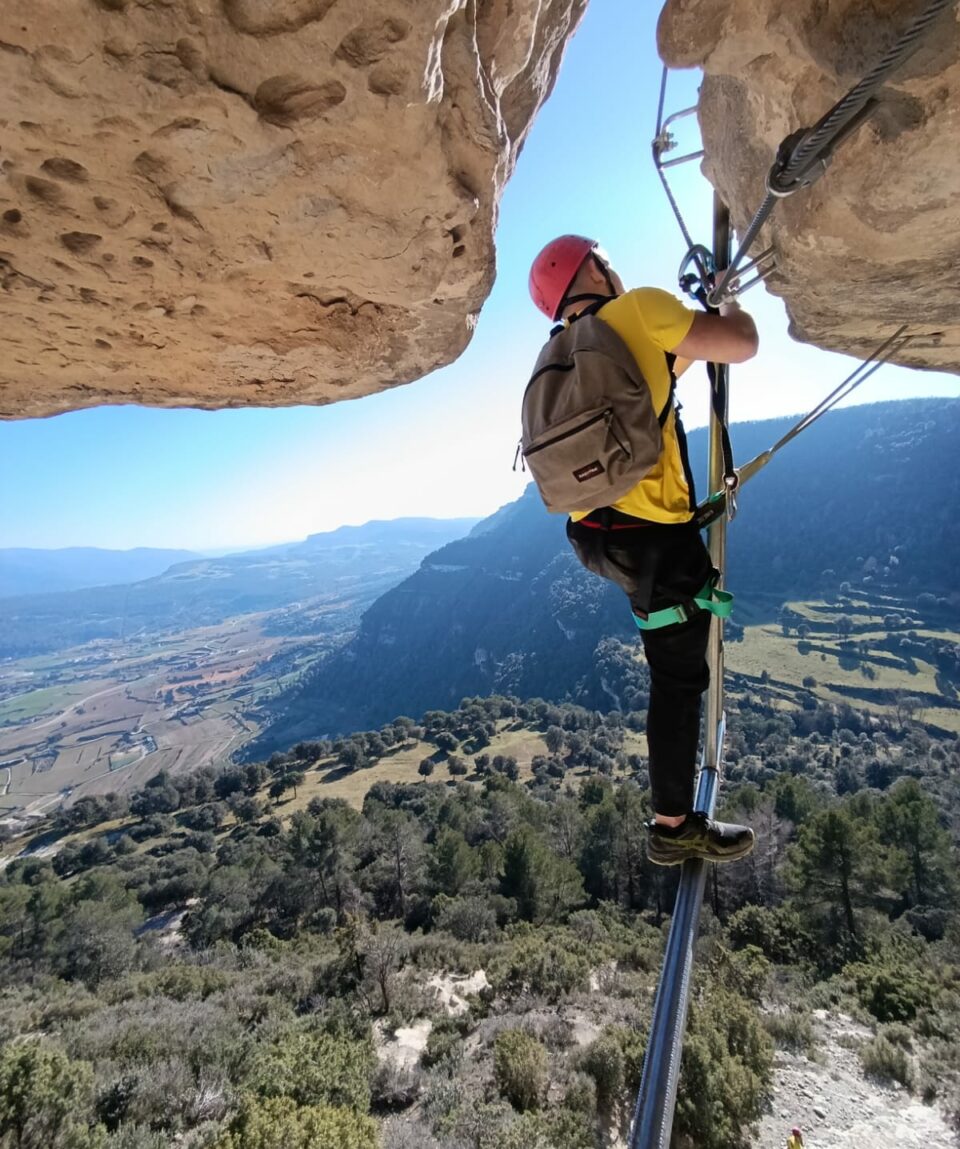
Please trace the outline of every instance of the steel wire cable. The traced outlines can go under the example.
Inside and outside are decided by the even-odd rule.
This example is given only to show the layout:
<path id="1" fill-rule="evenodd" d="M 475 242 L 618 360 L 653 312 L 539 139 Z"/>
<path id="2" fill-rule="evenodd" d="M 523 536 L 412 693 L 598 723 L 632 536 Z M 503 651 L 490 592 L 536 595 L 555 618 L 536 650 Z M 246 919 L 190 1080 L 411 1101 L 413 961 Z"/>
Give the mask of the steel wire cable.
<path id="1" fill-rule="evenodd" d="M 825 157 L 855 119 L 863 114 L 869 101 L 890 75 L 915 51 L 922 36 L 941 13 L 955 4 L 956 0 L 931 0 L 927 7 L 902 34 L 872 70 L 841 98 L 799 142 L 783 164 L 775 164 L 768 178 L 768 190 L 746 231 L 728 270 L 709 294 L 708 300 L 714 307 L 722 300 L 726 284 L 736 276 L 739 266 L 779 199 L 805 185 L 796 181 Z M 771 189 L 770 182 L 775 182 L 778 186 Z"/>

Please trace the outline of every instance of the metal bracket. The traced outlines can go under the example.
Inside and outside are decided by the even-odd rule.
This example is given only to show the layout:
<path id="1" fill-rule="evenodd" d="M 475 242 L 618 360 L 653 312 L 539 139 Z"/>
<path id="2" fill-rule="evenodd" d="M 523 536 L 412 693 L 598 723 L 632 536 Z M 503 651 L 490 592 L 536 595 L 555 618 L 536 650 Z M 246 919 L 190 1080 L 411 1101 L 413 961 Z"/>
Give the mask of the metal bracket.
<path id="1" fill-rule="evenodd" d="M 733 276 L 728 271 L 709 292 L 707 296 L 707 302 L 710 307 L 715 308 L 738 297 L 763 280 L 776 269 L 776 251 L 772 246 L 765 249 L 754 258 L 740 267 Z M 752 278 L 742 278 L 755 273 Z"/>
<path id="2" fill-rule="evenodd" d="M 669 130 L 670 125 L 697 112 L 697 106 L 692 106 L 681 110 L 667 117 L 660 126 L 659 132 L 652 144 L 655 161 L 660 170 L 680 165 L 703 157 L 705 153 L 701 150 L 683 155 L 667 161 L 663 161 L 662 156 L 677 147 L 677 142 L 674 136 Z"/>

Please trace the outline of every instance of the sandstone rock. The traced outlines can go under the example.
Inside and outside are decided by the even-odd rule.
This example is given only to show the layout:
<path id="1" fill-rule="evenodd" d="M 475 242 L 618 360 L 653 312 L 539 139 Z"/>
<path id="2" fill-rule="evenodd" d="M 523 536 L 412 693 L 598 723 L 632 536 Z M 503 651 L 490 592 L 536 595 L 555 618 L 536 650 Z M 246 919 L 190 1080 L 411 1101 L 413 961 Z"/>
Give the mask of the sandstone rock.
<path id="1" fill-rule="evenodd" d="M 535 112 L 552 87 L 565 42 L 581 19 L 585 0 L 45 0 L 5 0 L 0 7 L 0 275 L 4 343 L 0 361 L 0 417 L 34 416 L 105 403 L 208 407 L 318 403 L 355 397 L 416 378 L 454 359 L 466 345 L 494 275 L 493 229 L 499 197 Z"/>
<path id="2" fill-rule="evenodd" d="M 779 203 L 755 250 L 773 242 L 779 269 L 768 286 L 785 300 L 795 337 L 835 351 L 865 355 L 904 320 L 919 337 L 897 360 L 911 366 L 960 371 L 960 325 L 955 304 L 960 235 L 960 18 L 955 5 L 940 17 L 916 52 L 881 91 L 878 113 L 839 149 L 828 171 L 816 184 Z M 657 31 L 661 56 L 672 67 L 704 67 L 699 114 L 705 150 L 704 171 L 730 207 L 735 226 L 744 230 L 763 197 L 764 179 L 781 140 L 796 129 L 812 125 L 879 60 L 904 27 L 927 6 L 921 0 L 711 0 L 667 0 Z"/>

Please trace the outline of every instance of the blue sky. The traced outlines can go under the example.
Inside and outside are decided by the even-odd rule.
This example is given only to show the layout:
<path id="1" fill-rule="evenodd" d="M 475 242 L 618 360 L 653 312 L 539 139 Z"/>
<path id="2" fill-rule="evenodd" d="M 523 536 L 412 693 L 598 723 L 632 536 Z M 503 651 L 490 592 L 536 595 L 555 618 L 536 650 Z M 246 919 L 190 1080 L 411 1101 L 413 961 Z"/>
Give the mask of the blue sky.
<path id="1" fill-rule="evenodd" d="M 658 4 L 628 0 L 593 0 L 581 28 L 569 45 L 555 90 L 533 127 L 501 204 L 497 235 L 498 275 L 470 346 L 458 362 L 416 383 L 356 401 L 318 408 L 252 409 L 211 412 L 114 407 L 0 424 L 0 546 L 180 546 L 201 550 L 263 545 L 366 520 L 407 515 L 486 515 L 519 494 L 527 478 L 510 470 L 519 429 L 519 396 L 548 326 L 529 301 L 525 284 L 531 258 L 553 235 L 568 231 L 598 236 L 628 285 L 652 284 L 673 290 L 684 245 L 649 159 L 660 77 L 654 34 Z M 734 421 L 797 413 L 813 405 L 854 367 L 854 361 L 791 342 L 781 303 L 757 288 L 743 299 L 761 327 L 761 353 L 755 361 L 732 371 L 731 412 Z M 855 394 L 857 403 L 925 395 L 960 395 L 959 378 L 886 367 Z M 693 164 L 676 170 L 673 180 L 695 239 L 710 243 L 711 189 Z M 693 369 L 681 384 L 685 423 L 692 428 L 707 421 L 707 389 L 702 371 Z M 698 74 L 672 73 L 667 109 L 695 103 Z M 682 142 L 697 146 L 693 120 L 681 132 Z"/>

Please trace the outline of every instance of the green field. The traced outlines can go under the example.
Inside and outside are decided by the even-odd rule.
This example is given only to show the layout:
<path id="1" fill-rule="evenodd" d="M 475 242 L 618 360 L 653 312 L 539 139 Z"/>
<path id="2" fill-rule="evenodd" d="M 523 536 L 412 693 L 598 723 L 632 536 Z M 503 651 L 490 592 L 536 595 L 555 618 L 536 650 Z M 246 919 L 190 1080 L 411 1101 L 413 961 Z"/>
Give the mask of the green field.
<path id="1" fill-rule="evenodd" d="M 96 687 L 87 682 L 51 686 L 27 692 L 0 702 L 0 725 L 29 721 L 43 715 L 51 715 L 59 713 L 80 699 L 91 694 Z"/>
<path id="2" fill-rule="evenodd" d="M 904 697 L 920 700 L 914 717 L 947 731 L 960 732 L 960 707 L 939 689 L 936 665 L 915 654 L 908 656 L 880 647 L 890 634 L 884 625 L 884 609 L 856 599 L 839 605 L 814 602 L 787 604 L 809 631 L 802 639 L 793 626 L 787 636 L 779 624 L 771 622 L 746 626 L 743 641 L 726 643 L 726 669 L 766 687 L 775 698 L 778 692 L 785 702 L 796 701 L 796 691 L 807 690 L 826 703 L 846 703 L 857 709 L 893 715 Z M 950 630 L 904 629 L 900 633 L 920 641 L 930 639 L 960 643 L 960 634 Z M 849 637 L 856 649 L 843 649 L 836 625 L 838 612 L 848 612 L 856 624 Z M 804 679 L 816 683 L 804 688 Z"/>

